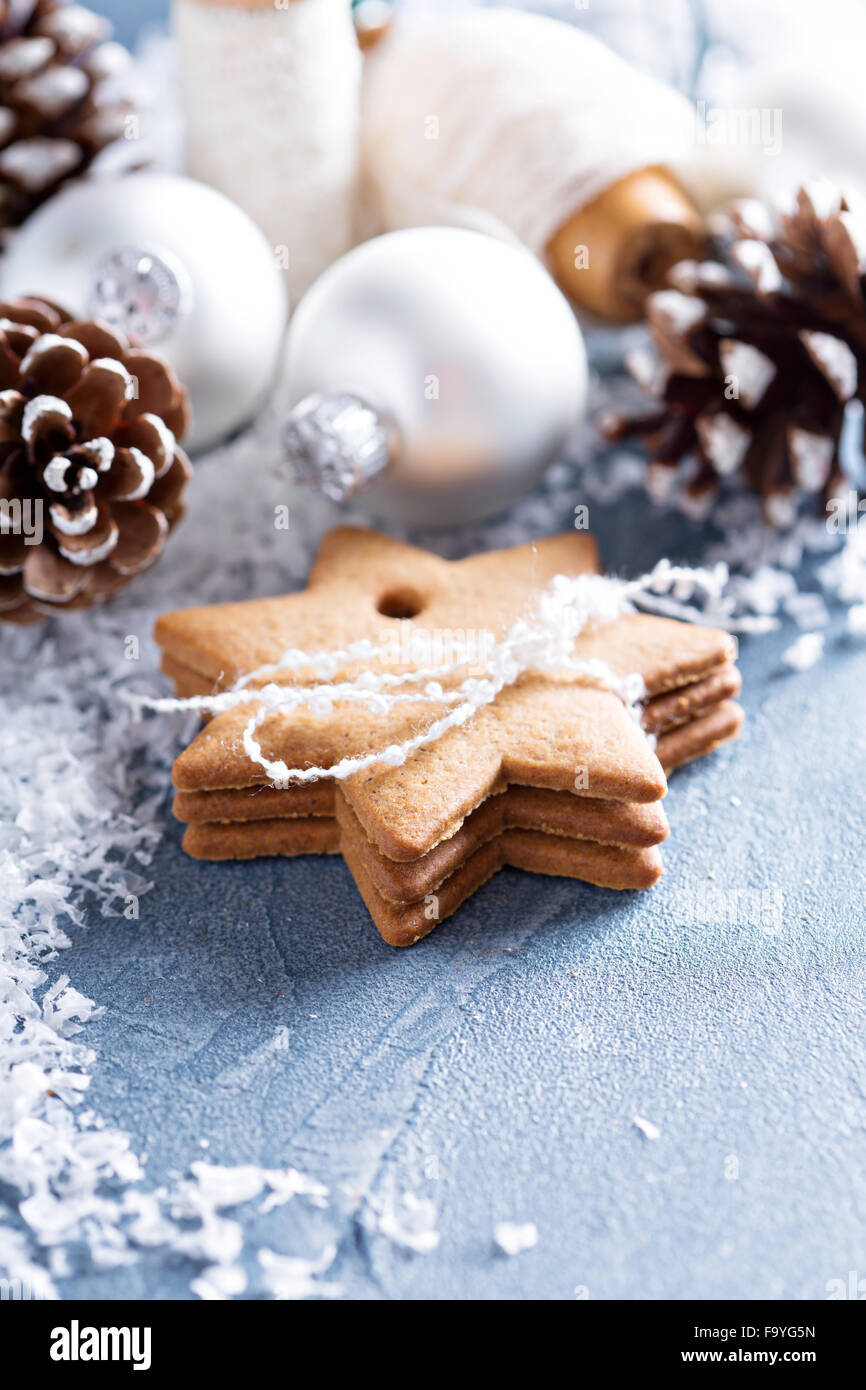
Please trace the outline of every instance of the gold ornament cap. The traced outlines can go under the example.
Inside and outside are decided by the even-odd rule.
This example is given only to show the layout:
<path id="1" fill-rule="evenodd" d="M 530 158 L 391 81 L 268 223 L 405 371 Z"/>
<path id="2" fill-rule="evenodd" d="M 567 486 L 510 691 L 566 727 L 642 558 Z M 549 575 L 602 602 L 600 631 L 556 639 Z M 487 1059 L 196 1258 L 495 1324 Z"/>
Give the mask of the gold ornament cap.
<path id="1" fill-rule="evenodd" d="M 576 304 L 604 318 L 624 323 L 642 318 L 647 295 L 662 287 L 669 268 L 678 261 L 697 257 L 706 235 L 704 224 L 693 204 L 673 177 L 663 168 L 648 168 L 636 172 L 615 183 L 590 204 L 578 211 L 557 233 L 548 246 L 549 265 L 559 285 Z"/>

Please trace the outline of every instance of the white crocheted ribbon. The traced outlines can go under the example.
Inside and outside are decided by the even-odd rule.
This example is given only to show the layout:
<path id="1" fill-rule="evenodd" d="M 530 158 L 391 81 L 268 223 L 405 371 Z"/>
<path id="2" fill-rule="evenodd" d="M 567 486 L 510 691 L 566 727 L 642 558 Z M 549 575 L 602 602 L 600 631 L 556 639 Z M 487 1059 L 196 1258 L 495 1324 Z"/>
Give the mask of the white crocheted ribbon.
<path id="1" fill-rule="evenodd" d="M 368 668 L 351 680 L 336 681 L 333 677 L 351 663 L 388 660 L 392 649 L 362 639 L 342 649 L 313 653 L 291 648 L 278 661 L 246 674 L 227 692 L 184 698 L 125 697 L 137 708 L 164 712 L 192 710 L 216 715 L 250 702 L 257 705 L 242 734 L 246 755 L 275 783 L 308 783 L 327 778 L 342 780 L 377 765 L 399 767 L 418 750 L 466 723 L 526 673 L 562 672 L 585 683 L 613 691 L 638 722 L 645 684 L 639 673 L 621 677 L 600 659 L 583 660 L 574 656 L 574 641 L 589 627 L 614 621 L 639 606 L 689 621 L 702 620 L 707 614 L 686 600 L 697 593 L 710 600 L 719 598 L 729 577 L 724 566 L 701 570 L 676 567 L 662 560 L 651 573 L 631 582 L 600 575 L 556 576 L 542 593 L 533 612 L 516 620 L 501 639 L 486 645 L 482 656 L 474 643 L 452 644 L 452 660 L 399 672 Z M 289 767 L 283 760 L 267 758 L 256 735 L 261 725 L 274 714 L 288 718 L 302 710 L 323 718 L 330 716 L 336 703 L 364 705 L 373 715 L 385 715 L 402 703 L 429 704 L 448 709 L 412 736 L 384 748 L 345 758 L 329 766 Z M 295 671 L 313 672 L 314 684 L 282 684 L 270 678 Z M 469 665 L 473 673 L 457 677 Z"/>

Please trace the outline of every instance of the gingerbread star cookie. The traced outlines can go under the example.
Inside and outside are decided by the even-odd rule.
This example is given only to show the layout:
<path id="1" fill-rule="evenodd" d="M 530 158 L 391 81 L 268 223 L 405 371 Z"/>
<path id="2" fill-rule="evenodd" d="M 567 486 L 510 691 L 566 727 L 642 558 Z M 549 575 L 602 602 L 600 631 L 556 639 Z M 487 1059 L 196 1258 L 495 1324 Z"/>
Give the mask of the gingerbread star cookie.
<path id="1" fill-rule="evenodd" d="M 590 683 L 575 670 L 527 671 L 467 721 L 413 752 L 399 767 L 376 762 L 336 783 L 332 778 L 275 788 L 241 741 L 262 685 L 309 682 L 310 671 L 279 669 L 286 651 L 343 653 L 329 672 L 332 682 L 351 681 L 368 668 L 410 672 L 433 644 L 459 640 L 464 651 L 501 639 L 555 578 L 597 572 L 597 550 L 590 536 L 577 532 L 452 563 L 371 531 L 342 528 L 326 536 L 304 592 L 276 598 L 179 611 L 162 617 L 155 628 L 165 670 L 182 698 L 247 685 L 251 700 L 212 717 L 175 764 L 176 814 L 188 823 L 183 846 L 197 858 L 247 858 L 261 854 L 342 853 L 384 938 L 394 944 L 409 944 L 429 931 L 503 864 L 576 877 L 613 889 L 647 887 L 662 871 L 657 845 L 668 832 L 660 801 L 666 790 L 665 772 L 735 736 L 742 716 L 732 698 L 739 689 L 734 640 L 722 632 L 636 612 L 584 628 L 573 645 L 578 660 L 601 662 L 617 678 L 639 673 L 644 683 L 643 725 L 656 741 L 654 748 L 615 690 Z M 447 708 L 409 698 L 378 715 L 362 704 L 336 699 L 327 710 L 268 714 L 255 733 L 265 757 L 291 768 L 325 767 L 406 741 Z M 346 649 L 364 637 L 385 657 L 359 662 Z"/>

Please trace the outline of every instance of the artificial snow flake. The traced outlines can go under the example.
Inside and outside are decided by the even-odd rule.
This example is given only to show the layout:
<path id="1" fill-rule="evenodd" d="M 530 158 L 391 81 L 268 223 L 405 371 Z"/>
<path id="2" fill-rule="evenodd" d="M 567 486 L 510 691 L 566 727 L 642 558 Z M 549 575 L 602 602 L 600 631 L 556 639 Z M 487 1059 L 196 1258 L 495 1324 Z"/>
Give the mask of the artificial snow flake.
<path id="1" fill-rule="evenodd" d="M 388 1200 L 380 1211 L 376 1225 L 378 1232 L 393 1243 L 416 1254 L 429 1254 L 439 1246 L 440 1236 L 436 1229 L 436 1206 L 430 1199 L 422 1198 L 411 1192 L 406 1192 L 396 1201 Z"/>
<path id="2" fill-rule="evenodd" d="M 515 1256 L 536 1246 L 538 1241 L 538 1231 L 536 1226 L 533 1222 L 519 1223 L 504 1221 L 496 1224 L 494 1231 L 494 1239 L 496 1244 L 503 1253 L 508 1256 Z"/>
<path id="3" fill-rule="evenodd" d="M 671 289 L 658 291 L 652 295 L 652 307 L 659 320 L 673 333 L 684 334 L 696 326 L 706 317 L 707 305 L 702 301 L 686 295 L 677 290 Z"/>
<path id="4" fill-rule="evenodd" d="M 847 617 L 847 624 L 849 631 L 858 636 L 866 635 L 866 603 L 856 605 L 849 610 Z"/>
<path id="5" fill-rule="evenodd" d="M 736 472 L 742 462 L 751 441 L 751 434 L 728 414 L 720 413 L 709 419 L 703 418 L 697 422 L 697 427 L 705 452 L 719 475 L 726 476 Z"/>
<path id="6" fill-rule="evenodd" d="M 259 1195 L 265 1184 L 265 1177 L 262 1170 L 252 1165 L 225 1167 L 197 1161 L 190 1164 L 190 1170 L 198 1185 L 198 1193 L 203 1201 L 211 1203 L 217 1209 L 239 1205 Z"/>
<path id="7" fill-rule="evenodd" d="M 776 374 L 775 363 L 751 344 L 728 339 L 720 343 L 719 353 L 725 375 L 736 378 L 739 388 L 739 398 L 747 409 L 751 410 L 759 403 Z"/>
<path id="8" fill-rule="evenodd" d="M 653 1141 L 659 1139 L 661 1134 L 660 1128 L 653 1122 L 641 1116 L 637 1115 L 633 1118 L 633 1123 L 644 1135 L 649 1140 Z"/>
<path id="9" fill-rule="evenodd" d="M 826 484 L 830 477 L 835 447 L 833 439 L 792 426 L 788 432 L 788 441 L 794 479 L 799 487 L 806 493 L 818 493 Z"/>
<path id="10" fill-rule="evenodd" d="M 328 1189 L 322 1184 L 294 1169 L 284 1171 L 269 1170 L 264 1173 L 265 1183 L 271 1189 L 261 1204 L 259 1210 L 263 1215 L 291 1200 L 295 1195 L 302 1195 L 310 1198 L 313 1204 L 318 1206 L 323 1205 L 328 1194 Z"/>
<path id="11" fill-rule="evenodd" d="M 830 619 L 830 614 L 825 601 L 821 594 L 813 592 L 797 592 L 789 595 L 784 601 L 785 610 L 801 629 L 812 630 L 828 625 Z"/>
<path id="12" fill-rule="evenodd" d="M 850 400 L 857 388 L 858 380 L 857 358 L 845 342 L 831 334 L 821 332 L 802 330 L 799 337 L 816 366 L 821 370 L 841 401 Z"/>
<path id="13" fill-rule="evenodd" d="M 282 1301 L 312 1298 L 337 1298 L 343 1293 L 340 1285 L 322 1280 L 320 1276 L 330 1268 L 336 1257 L 336 1246 L 330 1245 L 325 1248 L 319 1257 L 312 1259 L 281 1255 L 267 1248 L 261 1249 L 257 1254 L 264 1273 L 266 1287 L 273 1298 Z"/>
<path id="14" fill-rule="evenodd" d="M 208 1301 L 225 1300 L 239 1296 L 246 1289 L 247 1279 L 244 1270 L 239 1265 L 224 1264 L 206 1267 L 199 1276 L 191 1282 L 190 1290 L 203 1300 Z"/>
<path id="15" fill-rule="evenodd" d="M 816 665 L 823 655 L 824 645 L 824 636 L 818 632 L 806 632 L 783 652 L 782 659 L 786 665 L 797 671 L 805 671 Z"/>
<path id="16" fill-rule="evenodd" d="M 783 278 L 769 247 L 759 241 L 752 239 L 745 239 L 734 244 L 731 250 L 731 258 L 744 272 L 752 282 L 758 293 L 768 295 L 776 292 L 782 288 Z"/>

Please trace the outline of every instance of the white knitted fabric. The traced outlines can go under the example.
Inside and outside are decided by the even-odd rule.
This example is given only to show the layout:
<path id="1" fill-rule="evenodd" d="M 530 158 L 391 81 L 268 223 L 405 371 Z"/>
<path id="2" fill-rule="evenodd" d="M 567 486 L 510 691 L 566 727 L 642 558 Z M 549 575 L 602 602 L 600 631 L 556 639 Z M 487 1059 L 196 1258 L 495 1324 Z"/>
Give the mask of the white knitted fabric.
<path id="1" fill-rule="evenodd" d="M 367 198 L 387 228 L 444 220 L 516 237 L 538 254 L 570 216 L 627 173 L 656 163 L 674 166 L 688 184 L 696 150 L 694 109 L 683 96 L 631 67 L 600 42 L 571 25 L 521 11 L 493 8 L 403 18 L 370 58 L 365 83 L 362 153 Z"/>
<path id="2" fill-rule="evenodd" d="M 187 129 L 186 167 L 189 174 L 217 188 L 237 202 L 257 222 L 273 245 L 288 252 L 288 283 L 293 302 L 326 266 L 348 249 L 352 240 L 357 174 L 361 61 L 347 0 L 294 0 L 285 6 L 250 9 L 198 0 L 174 0 L 174 20 Z"/>

